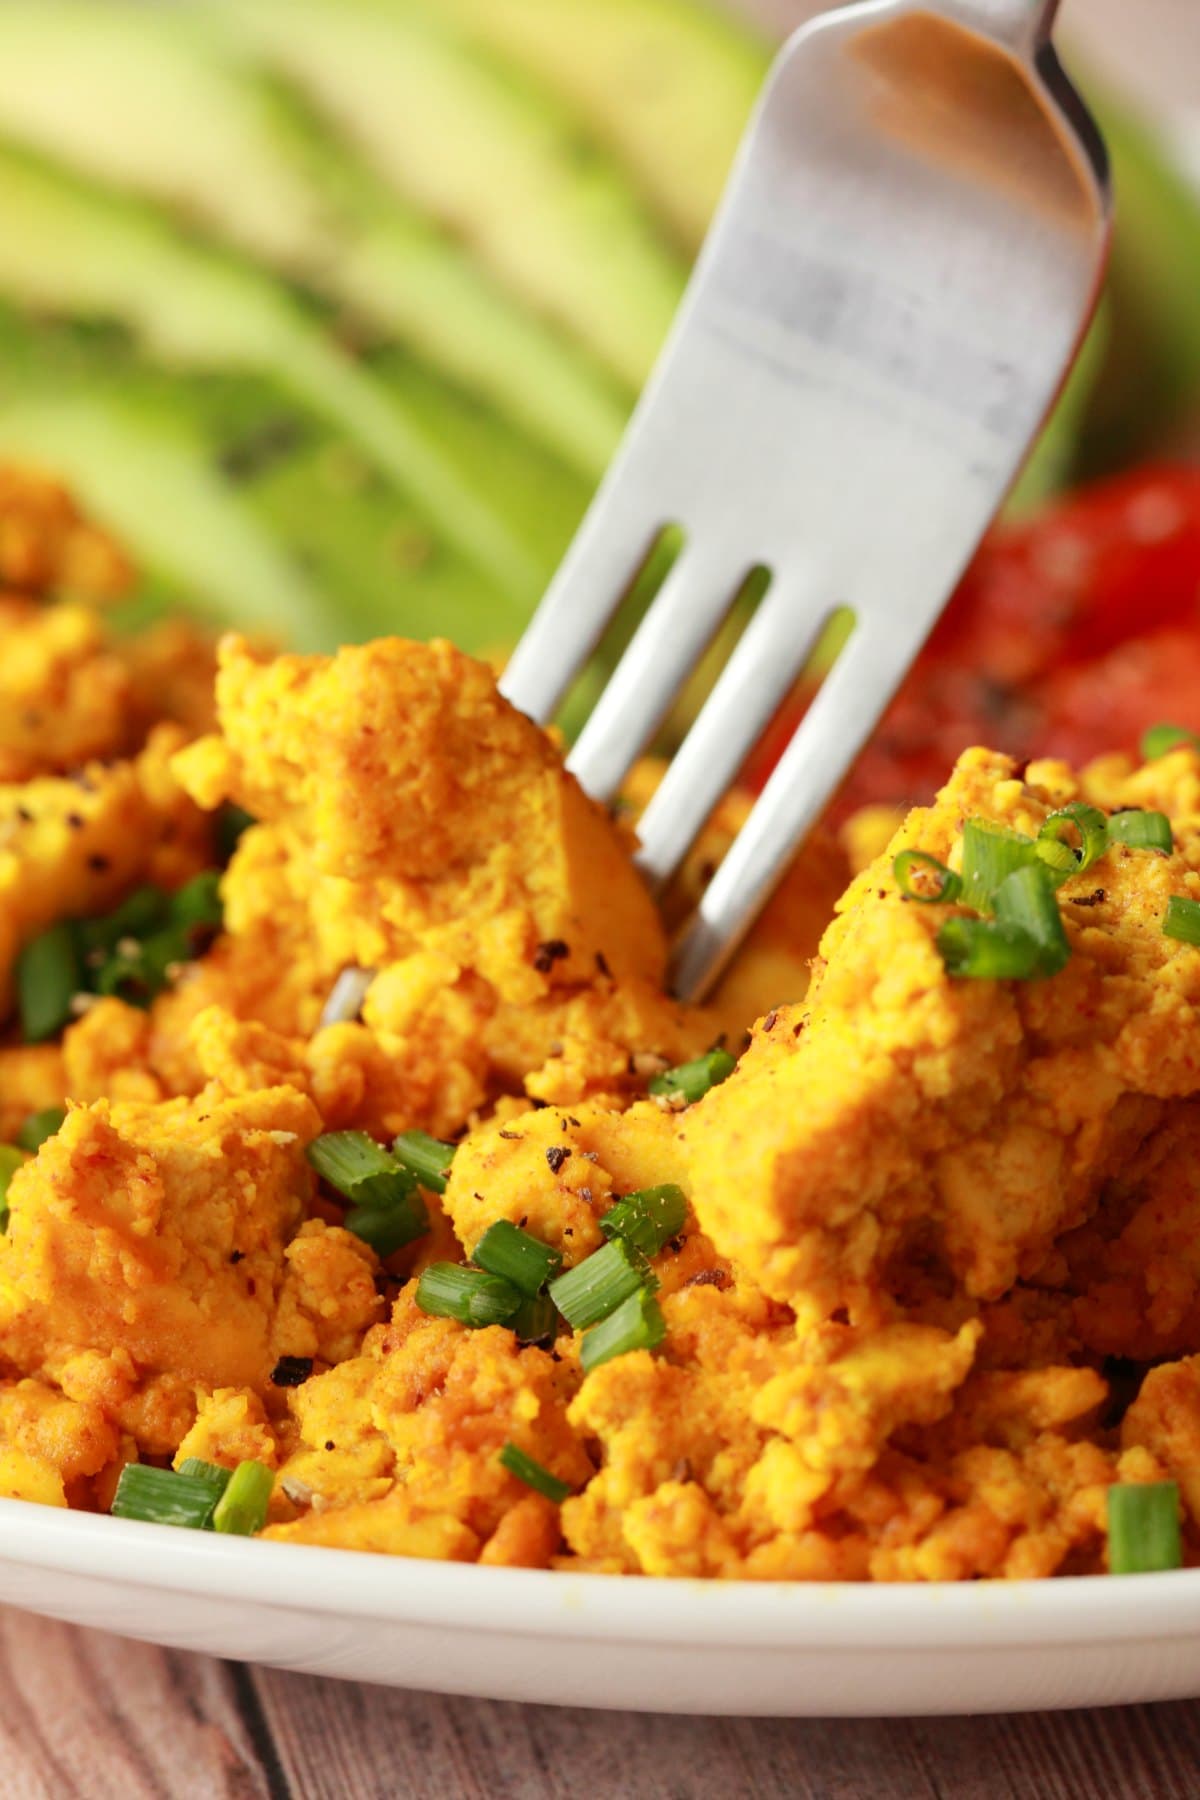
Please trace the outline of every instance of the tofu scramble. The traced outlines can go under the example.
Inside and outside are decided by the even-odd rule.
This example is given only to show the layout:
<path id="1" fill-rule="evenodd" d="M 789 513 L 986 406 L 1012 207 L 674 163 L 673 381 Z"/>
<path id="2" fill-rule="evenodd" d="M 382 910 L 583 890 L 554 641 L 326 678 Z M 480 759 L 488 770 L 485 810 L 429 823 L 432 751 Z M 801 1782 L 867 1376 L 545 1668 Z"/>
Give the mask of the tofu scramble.
<path id="1" fill-rule="evenodd" d="M 658 775 L 642 765 L 622 817 L 590 803 L 564 769 L 558 743 L 500 699 L 491 670 L 445 644 L 384 640 L 327 658 L 283 655 L 176 623 L 123 635 L 105 617 L 129 576 L 121 553 L 45 478 L 0 471 L 0 961 L 7 1026 L 0 1050 L 0 1131 L 8 1183 L 0 1262 L 0 1495 L 103 1512 L 142 1484 L 179 1507 L 136 1514 L 389 1554 L 616 1573 L 791 1580 L 942 1580 L 1103 1572 L 1110 1560 L 1110 1492 L 1166 1494 L 1190 1564 L 1200 1539 L 1200 947 L 1162 922 L 1200 901 L 1200 753 L 1185 743 L 1146 763 L 1111 755 L 1083 769 L 967 751 L 933 805 L 901 818 L 876 811 L 809 843 L 709 1006 L 681 1007 L 664 990 L 668 936 L 746 813 L 732 795 L 661 912 L 635 873 L 631 822 Z M 1101 855 L 1060 876 L 1055 927 L 1068 954 L 1042 979 L 964 979 L 945 954 L 972 826 L 1027 845 L 1081 806 L 1109 823 Z M 1170 847 L 1116 836 L 1114 815 L 1167 815 Z M 947 877 L 932 895 L 899 874 L 909 850 Z"/>

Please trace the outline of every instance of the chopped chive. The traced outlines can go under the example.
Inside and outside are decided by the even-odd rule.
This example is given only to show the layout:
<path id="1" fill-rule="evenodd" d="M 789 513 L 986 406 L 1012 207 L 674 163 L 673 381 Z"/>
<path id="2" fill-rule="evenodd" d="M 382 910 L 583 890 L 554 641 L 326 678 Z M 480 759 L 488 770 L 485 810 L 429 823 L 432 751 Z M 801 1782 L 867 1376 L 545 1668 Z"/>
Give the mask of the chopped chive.
<path id="1" fill-rule="evenodd" d="M 202 1529 L 212 1520 L 218 1497 L 214 1484 L 207 1476 L 188 1475 L 143 1464 L 127 1464 L 122 1470 L 110 1509 L 113 1516 L 153 1523 Z"/>
<path id="2" fill-rule="evenodd" d="M 997 925 L 1022 930 L 1034 941 L 1037 952 L 1033 975 L 1045 978 L 1059 972 L 1070 958 L 1070 949 L 1056 895 L 1054 878 L 1045 867 L 1035 864 L 1019 869 L 1005 879 L 993 896 Z"/>
<path id="3" fill-rule="evenodd" d="M 307 1157 L 311 1165 L 323 1179 L 346 1199 L 371 1208 L 393 1206 L 414 1193 L 415 1183 L 411 1174 L 401 1166 L 395 1157 L 363 1131 L 341 1131 L 322 1134 L 308 1146 Z"/>
<path id="4" fill-rule="evenodd" d="M 508 1280 L 526 1296 L 532 1298 L 562 1267 L 562 1254 L 507 1220 L 498 1220 L 489 1227 L 474 1249 L 472 1261 L 485 1271 Z"/>
<path id="5" fill-rule="evenodd" d="M 1025 930 L 988 919 L 956 918 L 948 919 L 938 932 L 936 944 L 948 973 L 953 977 L 1000 980 L 1007 979 L 1029 979 L 1037 972 L 1038 946 Z"/>
<path id="6" fill-rule="evenodd" d="M 1038 859 L 1035 841 L 1024 834 L 982 819 L 968 819 L 963 830 L 962 869 L 962 902 L 977 912 L 991 912 L 993 897 L 997 889 L 1008 876 Z"/>
<path id="7" fill-rule="evenodd" d="M 454 1319 L 471 1328 L 509 1324 L 521 1309 L 523 1298 L 521 1291 L 502 1278 L 477 1269 L 449 1263 L 430 1264 L 422 1273 L 417 1284 L 416 1303 L 427 1314 Z"/>
<path id="8" fill-rule="evenodd" d="M 1170 822 L 1165 814 L 1155 811 L 1127 810 L 1113 814 L 1108 823 L 1109 836 L 1112 841 L 1122 843 L 1134 848 L 1146 848 L 1170 854 L 1174 847 Z"/>
<path id="9" fill-rule="evenodd" d="M 667 1329 L 659 1303 L 645 1287 L 632 1294 L 614 1311 L 584 1335 L 581 1345 L 581 1362 L 583 1369 L 587 1372 L 616 1357 L 641 1349 L 652 1350 L 663 1341 Z"/>
<path id="10" fill-rule="evenodd" d="M 218 856 L 223 865 L 229 862 L 244 831 L 256 823 L 254 817 L 244 809 L 233 803 L 226 803 L 220 810 L 216 818 L 215 837 Z"/>
<path id="11" fill-rule="evenodd" d="M 23 1038 L 29 1043 L 43 1042 L 57 1035 L 70 1018 L 72 1000 L 83 984 L 83 972 L 75 932 L 70 924 L 62 921 L 23 946 L 16 959 L 16 982 Z"/>
<path id="12" fill-rule="evenodd" d="M 15 1146 L 7 1144 L 0 1144 L 0 1235 L 7 1231 L 10 1213 L 7 1196 L 10 1183 L 14 1174 L 28 1159 L 27 1154 Z"/>
<path id="13" fill-rule="evenodd" d="M 570 1484 L 561 1480 L 509 1440 L 498 1453 L 498 1461 L 512 1474 L 529 1487 L 556 1504 L 561 1504 L 573 1491 Z"/>
<path id="14" fill-rule="evenodd" d="M 608 1243 L 549 1285 L 549 1297 L 573 1329 L 583 1329 L 604 1318 L 648 1280 L 649 1274 L 643 1258 L 621 1238 Z"/>
<path id="15" fill-rule="evenodd" d="M 524 1300 L 518 1310 L 507 1323 L 521 1344 L 546 1344 L 552 1342 L 556 1334 L 558 1322 L 558 1312 L 548 1295 L 541 1294 Z"/>
<path id="16" fill-rule="evenodd" d="M 16 1135 L 16 1144 L 22 1149 L 34 1154 L 43 1143 L 56 1134 L 66 1119 L 66 1111 L 62 1108 L 48 1108 L 30 1114 L 24 1119 Z"/>
<path id="17" fill-rule="evenodd" d="M 1170 896 L 1162 928 L 1164 936 L 1193 945 L 1200 945 L 1200 903 L 1182 896 Z"/>
<path id="18" fill-rule="evenodd" d="M 261 1530 L 266 1521 L 268 1507 L 274 1484 L 273 1471 L 254 1459 L 238 1463 L 213 1511 L 213 1529 L 219 1533 L 250 1536 Z"/>
<path id="19" fill-rule="evenodd" d="M 193 959 L 196 949 L 189 935 L 189 928 L 171 925 L 139 940 L 122 939 L 93 976 L 91 985 L 97 993 L 118 998 L 129 1005 L 144 1008 L 168 986 L 176 967 Z"/>
<path id="20" fill-rule="evenodd" d="M 1036 846 L 1038 857 L 1062 879 L 1069 875 L 1082 873 L 1092 866 L 1108 849 L 1108 821 L 1104 813 L 1086 803 L 1076 802 L 1050 813 L 1041 826 Z M 1067 835 L 1072 832 L 1078 835 L 1079 844 L 1077 849 Z"/>
<path id="21" fill-rule="evenodd" d="M 1173 749 L 1181 746 L 1196 747 L 1200 742 L 1195 735 L 1185 727 L 1166 723 L 1161 723 L 1150 727 L 1143 735 L 1140 746 L 1141 758 L 1147 762 L 1157 760 Z"/>
<path id="22" fill-rule="evenodd" d="M 713 1087 L 727 1079 L 736 1066 L 735 1058 L 723 1049 L 717 1048 L 703 1056 L 663 1072 L 650 1081 L 648 1090 L 651 1095 L 670 1097 L 682 1097 L 688 1104 L 697 1101 Z"/>
<path id="23" fill-rule="evenodd" d="M 176 1471 L 177 1477 L 205 1482 L 212 1488 L 214 1505 L 224 1492 L 231 1478 L 232 1470 L 196 1457 L 188 1457 L 182 1462 Z"/>
<path id="24" fill-rule="evenodd" d="M 199 926 L 219 929 L 223 921 L 223 909 L 219 893 L 220 873 L 215 870 L 207 870 L 195 876 L 175 892 L 169 899 L 169 912 L 172 923 L 185 929 Z"/>
<path id="25" fill-rule="evenodd" d="M 924 904 L 949 903 L 958 899 L 962 891 L 962 882 L 960 877 L 932 855 L 918 850 L 904 850 L 897 855 L 893 863 L 893 874 L 902 893 L 906 898 Z"/>
<path id="26" fill-rule="evenodd" d="M 396 1157 L 421 1186 L 432 1192 L 443 1193 L 456 1147 L 419 1131 L 411 1131 L 399 1135 L 393 1142 L 393 1151 Z"/>
<path id="27" fill-rule="evenodd" d="M 1108 1543 L 1109 1572 L 1117 1575 L 1175 1570 L 1183 1566 L 1179 1514 L 1179 1492 L 1177 1483 L 1170 1481 L 1150 1484 L 1117 1483 L 1109 1487 L 1107 1495 Z"/>
<path id="28" fill-rule="evenodd" d="M 122 939 L 141 939 L 166 923 L 168 915 L 168 898 L 164 891 L 156 886 L 147 884 L 136 889 L 113 911 L 96 919 L 81 922 L 77 928 L 80 944 L 85 955 L 100 951 L 111 952 Z"/>
<path id="29" fill-rule="evenodd" d="M 429 1217 L 420 1194 L 414 1191 L 403 1193 L 390 1204 L 369 1203 L 349 1208 L 342 1219 L 343 1227 L 372 1247 L 380 1258 L 384 1259 L 426 1234 L 429 1229 Z"/>
<path id="30" fill-rule="evenodd" d="M 681 1188 L 673 1184 L 665 1184 L 653 1188 L 637 1191 L 616 1202 L 600 1221 L 600 1231 L 607 1239 L 622 1238 L 644 1257 L 649 1258 L 660 1252 L 668 1241 L 683 1229 L 687 1218 L 687 1200 Z"/>

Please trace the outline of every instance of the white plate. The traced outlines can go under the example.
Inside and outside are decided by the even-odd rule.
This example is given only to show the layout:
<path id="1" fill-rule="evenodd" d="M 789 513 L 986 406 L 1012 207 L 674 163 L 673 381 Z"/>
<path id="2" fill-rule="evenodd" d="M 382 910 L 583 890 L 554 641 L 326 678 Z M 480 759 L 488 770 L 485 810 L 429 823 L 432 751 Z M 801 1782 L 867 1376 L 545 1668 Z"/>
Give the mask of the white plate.
<path id="1" fill-rule="evenodd" d="M 169 1646 L 313 1673 L 479 1697 L 661 1712 L 789 1716 L 886 1715 L 1003 1711 L 1175 1699 L 1200 1694 L 1200 1570 L 1159 1576 L 936 1586 L 877 1586 L 679 1582 L 479 1568 L 241 1540 L 0 1501 L 0 1598 L 39 1613 Z"/>

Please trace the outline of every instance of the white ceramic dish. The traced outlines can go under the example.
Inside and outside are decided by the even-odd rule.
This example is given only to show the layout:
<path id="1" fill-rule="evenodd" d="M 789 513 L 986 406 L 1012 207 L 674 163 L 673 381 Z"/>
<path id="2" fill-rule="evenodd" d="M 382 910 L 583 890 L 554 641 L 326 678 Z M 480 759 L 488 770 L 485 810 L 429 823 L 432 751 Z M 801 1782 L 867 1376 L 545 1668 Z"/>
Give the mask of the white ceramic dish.
<path id="1" fill-rule="evenodd" d="M 331 1676 L 480 1697 L 662 1712 L 785 1716 L 896 1715 L 1022 1710 L 1180 1698 L 1200 1694 L 1200 1571 L 1154 1576 L 926 1587 L 675 1582 L 477 1568 L 238 1540 L 0 1501 L 0 1599 L 47 1615 L 175 1647 Z"/>

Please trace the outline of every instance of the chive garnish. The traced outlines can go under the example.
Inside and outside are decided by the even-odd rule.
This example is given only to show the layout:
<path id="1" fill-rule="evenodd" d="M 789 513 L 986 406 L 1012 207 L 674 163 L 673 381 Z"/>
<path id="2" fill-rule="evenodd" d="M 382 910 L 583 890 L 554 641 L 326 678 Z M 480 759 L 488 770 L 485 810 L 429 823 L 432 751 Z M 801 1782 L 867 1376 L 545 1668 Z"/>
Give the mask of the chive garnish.
<path id="1" fill-rule="evenodd" d="M 525 1299 L 518 1310 L 507 1323 L 521 1344 L 546 1344 L 552 1342 L 556 1334 L 558 1322 L 558 1312 L 548 1295 L 540 1294 L 534 1297 Z"/>
<path id="2" fill-rule="evenodd" d="M 122 1470 L 110 1510 L 113 1516 L 153 1523 L 202 1529 L 211 1522 L 220 1497 L 213 1481 L 206 1475 L 185 1474 L 141 1464 L 128 1464 Z"/>
<path id="3" fill-rule="evenodd" d="M 1142 761 L 1154 761 L 1165 755 L 1171 750 L 1182 746 L 1197 747 L 1200 741 L 1188 728 L 1168 723 L 1152 725 L 1143 735 L 1140 746 Z"/>
<path id="4" fill-rule="evenodd" d="M 1046 868 L 1033 864 L 1019 869 L 1005 879 L 993 896 L 996 924 L 1025 932 L 1035 945 L 1035 957 L 1032 974 L 1041 977 L 1050 976 L 1062 970 L 1070 956 L 1070 948 L 1056 896 L 1054 878 Z"/>
<path id="5" fill-rule="evenodd" d="M 456 1147 L 418 1130 L 400 1134 L 394 1141 L 392 1150 L 399 1161 L 423 1188 L 439 1194 L 445 1192 L 447 1178 Z"/>
<path id="6" fill-rule="evenodd" d="M 168 900 L 164 890 L 152 885 L 145 885 L 136 889 L 110 913 L 99 918 L 81 922 L 78 927 L 79 942 L 86 958 L 98 952 L 111 952 L 122 939 L 141 939 L 162 927 L 168 919 Z"/>
<path id="7" fill-rule="evenodd" d="M 924 904 L 949 903 L 957 900 L 963 890 L 961 878 L 931 854 L 922 851 L 909 849 L 899 853 L 893 861 L 893 873 L 902 894 L 908 899 Z"/>
<path id="8" fill-rule="evenodd" d="M 266 1521 L 268 1507 L 274 1484 L 274 1476 L 271 1470 L 257 1460 L 246 1460 L 237 1465 L 215 1507 L 212 1517 L 213 1529 L 219 1533 L 250 1536 L 261 1530 Z"/>
<path id="9" fill-rule="evenodd" d="M 16 1135 L 16 1143 L 21 1149 L 35 1154 L 42 1144 L 57 1133 L 66 1119 L 66 1110 L 61 1108 L 48 1108 L 30 1114 L 24 1119 Z"/>
<path id="10" fill-rule="evenodd" d="M 364 1131 L 325 1132 L 308 1146 L 306 1158 L 319 1175 L 343 1197 L 358 1204 L 387 1206 L 414 1192 L 415 1183 L 411 1174 L 395 1158 Z"/>
<path id="11" fill-rule="evenodd" d="M 1009 875 L 1037 860 L 1038 853 L 1034 840 L 1012 829 L 981 819 L 968 819 L 963 829 L 961 902 L 977 912 L 991 912 L 994 893 Z"/>
<path id="12" fill-rule="evenodd" d="M 651 1350 L 657 1347 L 665 1337 L 666 1327 L 660 1305 L 648 1289 L 642 1288 L 632 1294 L 610 1314 L 584 1335 L 581 1345 L 581 1362 L 583 1369 L 587 1372 L 616 1357 L 641 1349 Z"/>
<path id="13" fill-rule="evenodd" d="M 196 1457 L 188 1457 L 180 1464 L 176 1472 L 177 1476 L 207 1482 L 213 1491 L 214 1505 L 224 1492 L 230 1480 L 232 1471 L 227 1468 Z"/>
<path id="14" fill-rule="evenodd" d="M 562 1266 L 562 1254 L 507 1220 L 498 1220 L 490 1226 L 475 1248 L 471 1259 L 479 1268 L 509 1281 L 526 1296 L 532 1299 Z"/>
<path id="15" fill-rule="evenodd" d="M 471 1328 L 509 1324 L 521 1309 L 523 1297 L 520 1291 L 505 1279 L 484 1271 L 450 1263 L 435 1263 L 425 1269 L 419 1278 L 415 1297 L 417 1305 L 427 1314 L 454 1319 Z"/>
<path id="16" fill-rule="evenodd" d="M 572 1492 L 572 1486 L 555 1476 L 541 1464 L 509 1440 L 498 1453 L 498 1461 L 512 1474 L 529 1487 L 554 1503 L 561 1504 Z"/>
<path id="17" fill-rule="evenodd" d="M 1012 979 L 1030 979 L 1035 972 L 1038 956 L 1037 946 L 1023 929 L 1000 924 L 997 920 L 957 917 L 946 921 L 937 934 L 936 944 L 948 973 L 954 977 L 997 980 Z"/>
<path id="18" fill-rule="evenodd" d="M 1200 903 L 1182 896 L 1170 896 L 1162 927 L 1163 935 L 1193 945 L 1200 945 Z"/>
<path id="19" fill-rule="evenodd" d="M 1155 811 L 1127 810 L 1112 815 L 1108 822 L 1108 834 L 1111 841 L 1122 843 L 1134 848 L 1145 848 L 1170 854 L 1174 847 L 1170 821 L 1163 813 Z"/>
<path id="20" fill-rule="evenodd" d="M 616 1202 L 600 1221 L 600 1231 L 608 1239 L 623 1239 L 644 1257 L 649 1258 L 659 1253 L 667 1243 L 683 1229 L 687 1218 L 687 1200 L 681 1188 L 673 1184 L 664 1184 L 653 1188 L 637 1191 Z"/>
<path id="21" fill-rule="evenodd" d="M 7 1231 L 10 1213 L 7 1196 L 11 1180 L 16 1171 L 28 1160 L 26 1154 L 14 1145 L 0 1144 L 0 1235 Z"/>
<path id="22" fill-rule="evenodd" d="M 1042 824 L 1035 848 L 1038 856 L 1061 880 L 1070 875 L 1083 873 L 1103 855 L 1108 847 L 1108 820 L 1103 812 L 1080 801 L 1051 812 Z M 1072 832 L 1079 836 L 1078 848 L 1069 839 Z"/>
<path id="23" fill-rule="evenodd" d="M 215 870 L 207 870 L 195 876 L 174 893 L 169 899 L 169 915 L 172 923 L 185 929 L 199 927 L 219 929 L 223 921 L 223 911 L 219 893 L 220 873 Z"/>
<path id="24" fill-rule="evenodd" d="M 648 1090 L 651 1095 L 671 1098 L 680 1097 L 689 1104 L 698 1100 L 713 1087 L 726 1080 L 736 1067 L 736 1059 L 723 1049 L 715 1048 L 703 1056 L 665 1071 L 650 1081 Z"/>
<path id="25" fill-rule="evenodd" d="M 419 1193 L 405 1193 L 390 1205 L 370 1204 L 353 1207 L 347 1210 L 342 1221 L 344 1228 L 369 1245 L 382 1260 L 428 1233 L 429 1227 L 428 1215 Z"/>
<path id="26" fill-rule="evenodd" d="M 550 1284 L 549 1297 L 573 1329 L 584 1329 L 607 1317 L 629 1296 L 652 1280 L 643 1258 L 621 1238 L 608 1243 Z"/>
<path id="27" fill-rule="evenodd" d="M 43 1042 L 57 1035 L 70 1019 L 72 1000 L 83 984 L 83 970 L 74 932 L 68 923 L 58 923 L 22 947 L 16 961 L 16 983 L 23 1038 L 29 1043 Z"/>
<path id="28" fill-rule="evenodd" d="M 1118 1483 L 1109 1487 L 1107 1496 L 1108 1552 L 1109 1572 L 1116 1575 L 1176 1570 L 1182 1566 L 1178 1484 L 1171 1481 L 1151 1484 Z"/>

